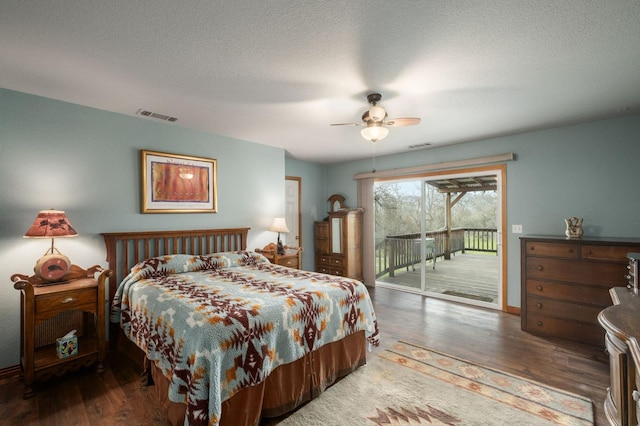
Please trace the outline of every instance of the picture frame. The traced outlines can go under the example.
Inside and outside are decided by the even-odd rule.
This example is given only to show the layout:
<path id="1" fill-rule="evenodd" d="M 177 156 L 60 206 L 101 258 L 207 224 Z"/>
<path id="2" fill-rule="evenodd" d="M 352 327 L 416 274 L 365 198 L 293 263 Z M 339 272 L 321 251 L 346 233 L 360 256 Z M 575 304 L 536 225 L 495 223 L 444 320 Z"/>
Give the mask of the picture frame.
<path id="1" fill-rule="evenodd" d="M 146 150 L 141 150 L 142 213 L 217 213 L 217 160 L 213 159 Z"/>

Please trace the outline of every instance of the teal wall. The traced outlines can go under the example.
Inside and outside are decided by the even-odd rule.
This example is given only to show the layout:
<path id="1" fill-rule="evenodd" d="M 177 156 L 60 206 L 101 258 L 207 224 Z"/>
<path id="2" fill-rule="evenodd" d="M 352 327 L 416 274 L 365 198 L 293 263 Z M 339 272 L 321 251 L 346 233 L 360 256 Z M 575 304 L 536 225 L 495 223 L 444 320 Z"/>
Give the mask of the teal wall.
<path id="1" fill-rule="evenodd" d="M 462 144 L 439 148 L 435 148 L 376 158 L 376 171 L 502 154 L 513 151 L 518 159 L 507 163 L 506 190 L 507 268 L 508 306 L 520 306 L 520 265 L 519 234 L 510 234 L 511 224 L 523 224 L 524 234 L 564 235 L 565 227 L 564 218 L 575 216 L 584 218 L 585 236 L 622 237 L 640 238 L 640 118 L 640 114 L 626 117 Z M 354 201 L 357 196 L 357 185 L 353 178 L 354 174 L 372 172 L 372 159 L 342 163 L 328 167 L 326 194 L 339 193 Z"/>
<path id="2" fill-rule="evenodd" d="M 144 230 L 250 227 L 248 247 L 261 247 L 273 241 L 273 234 L 267 230 L 274 216 L 284 216 L 284 176 L 302 177 L 302 203 L 303 263 L 305 269 L 313 269 L 313 221 L 324 219 L 327 209 L 327 198 L 334 193 L 345 195 L 347 206 L 356 207 L 358 189 L 353 174 L 371 172 L 372 159 L 326 166 L 285 157 L 284 150 L 183 128 L 178 125 L 107 112 L 21 93 L 0 89 L 0 276 L 6 284 L 0 287 L 0 369 L 19 364 L 19 295 L 8 280 L 13 273 L 31 273 L 35 261 L 48 249 L 47 241 L 22 238 L 39 210 L 53 208 L 65 210 L 79 234 L 77 238 L 56 240 L 56 247 L 81 266 L 106 265 L 101 232 Z M 586 236 L 640 237 L 640 199 L 637 195 L 638 163 L 640 156 L 640 114 L 621 118 L 376 158 L 376 169 L 382 170 L 514 152 L 518 160 L 507 163 L 507 230 L 514 224 L 523 224 L 525 233 L 558 235 L 564 232 L 563 217 L 583 216 Z M 140 214 L 140 149 L 145 149 L 218 159 L 218 214 Z M 518 235 L 508 234 L 508 305 L 519 306 L 520 295 Z"/>
<path id="3" fill-rule="evenodd" d="M 274 240 L 273 233 L 267 230 L 274 216 L 284 216 L 285 172 L 285 153 L 282 149 L 213 135 L 143 118 L 112 113 L 16 92 L 0 89 L 0 278 L 4 284 L 0 286 L 0 368 L 19 364 L 19 292 L 13 289 L 9 277 L 15 273 L 32 274 L 34 263 L 49 247 L 49 240 L 22 238 L 40 210 L 52 208 L 65 210 L 72 224 L 79 234 L 77 238 L 55 240 L 56 247 L 76 264 L 86 267 L 96 264 L 106 266 L 104 244 L 100 233 L 116 231 L 250 227 L 248 247 L 261 247 Z M 140 153 L 144 149 L 218 159 L 218 214 L 140 214 Z M 269 167 L 255 167 L 262 163 Z"/>

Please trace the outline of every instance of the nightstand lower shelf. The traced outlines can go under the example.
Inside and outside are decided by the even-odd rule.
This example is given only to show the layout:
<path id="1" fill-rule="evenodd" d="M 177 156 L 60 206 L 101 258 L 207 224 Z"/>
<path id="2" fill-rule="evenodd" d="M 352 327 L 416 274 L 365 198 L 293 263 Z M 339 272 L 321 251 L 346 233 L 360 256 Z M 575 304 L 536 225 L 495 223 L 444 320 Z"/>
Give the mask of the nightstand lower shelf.
<path id="1" fill-rule="evenodd" d="M 93 338 L 78 338 L 78 354 L 63 358 L 57 358 L 56 345 L 50 345 L 36 349 L 34 352 L 34 364 L 35 380 L 47 380 L 55 376 L 60 376 L 69 371 L 75 371 L 82 367 L 88 367 L 97 362 L 97 371 L 100 372 L 104 370 L 102 362 L 98 360 L 98 354 L 97 339 Z"/>

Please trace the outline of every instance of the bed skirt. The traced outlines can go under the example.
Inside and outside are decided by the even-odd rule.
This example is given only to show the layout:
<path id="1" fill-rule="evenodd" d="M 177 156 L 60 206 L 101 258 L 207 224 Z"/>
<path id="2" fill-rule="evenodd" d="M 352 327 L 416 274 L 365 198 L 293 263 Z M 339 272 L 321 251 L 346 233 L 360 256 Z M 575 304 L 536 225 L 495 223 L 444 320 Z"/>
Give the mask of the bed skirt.
<path id="1" fill-rule="evenodd" d="M 310 353 L 297 361 L 277 367 L 262 383 L 242 390 L 222 404 L 222 416 L 220 425 L 258 425 L 261 418 L 279 417 L 295 409 L 304 403 L 316 397 L 337 380 L 347 375 L 366 363 L 367 342 L 363 331 L 348 336 L 341 340 L 324 346 Z M 184 404 L 172 402 L 168 398 L 168 381 L 152 362 L 149 370 L 160 401 L 172 425 L 183 425 L 186 408 Z M 124 339 L 139 351 L 135 358 L 139 358 L 142 351 L 126 339 L 119 338 L 119 344 Z"/>

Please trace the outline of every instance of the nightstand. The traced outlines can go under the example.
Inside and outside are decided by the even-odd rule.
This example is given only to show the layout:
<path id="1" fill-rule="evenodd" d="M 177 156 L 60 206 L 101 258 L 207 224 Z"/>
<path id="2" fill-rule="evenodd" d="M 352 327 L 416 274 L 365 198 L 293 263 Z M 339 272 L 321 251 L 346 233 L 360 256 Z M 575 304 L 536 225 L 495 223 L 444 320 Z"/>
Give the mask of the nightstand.
<path id="1" fill-rule="evenodd" d="M 278 255 L 276 250 L 272 250 L 256 249 L 255 251 L 265 256 L 271 263 L 296 269 L 300 269 L 302 264 L 301 259 L 302 247 L 293 248 L 285 246 L 285 255 Z"/>
<path id="2" fill-rule="evenodd" d="M 15 289 L 20 291 L 21 314 L 20 323 L 21 344 L 20 349 L 22 374 L 25 384 L 24 399 L 34 395 L 33 382 L 40 380 L 44 380 L 97 363 L 97 371 L 101 373 L 104 369 L 103 363 L 106 354 L 105 331 L 105 283 L 111 272 L 97 265 L 85 270 L 73 264 L 70 271 L 60 282 L 46 283 L 34 276 L 15 274 L 11 277 Z M 56 340 L 74 329 L 78 331 L 77 354 L 59 359 L 56 348 Z M 94 276 L 100 272 L 97 280 Z"/>

